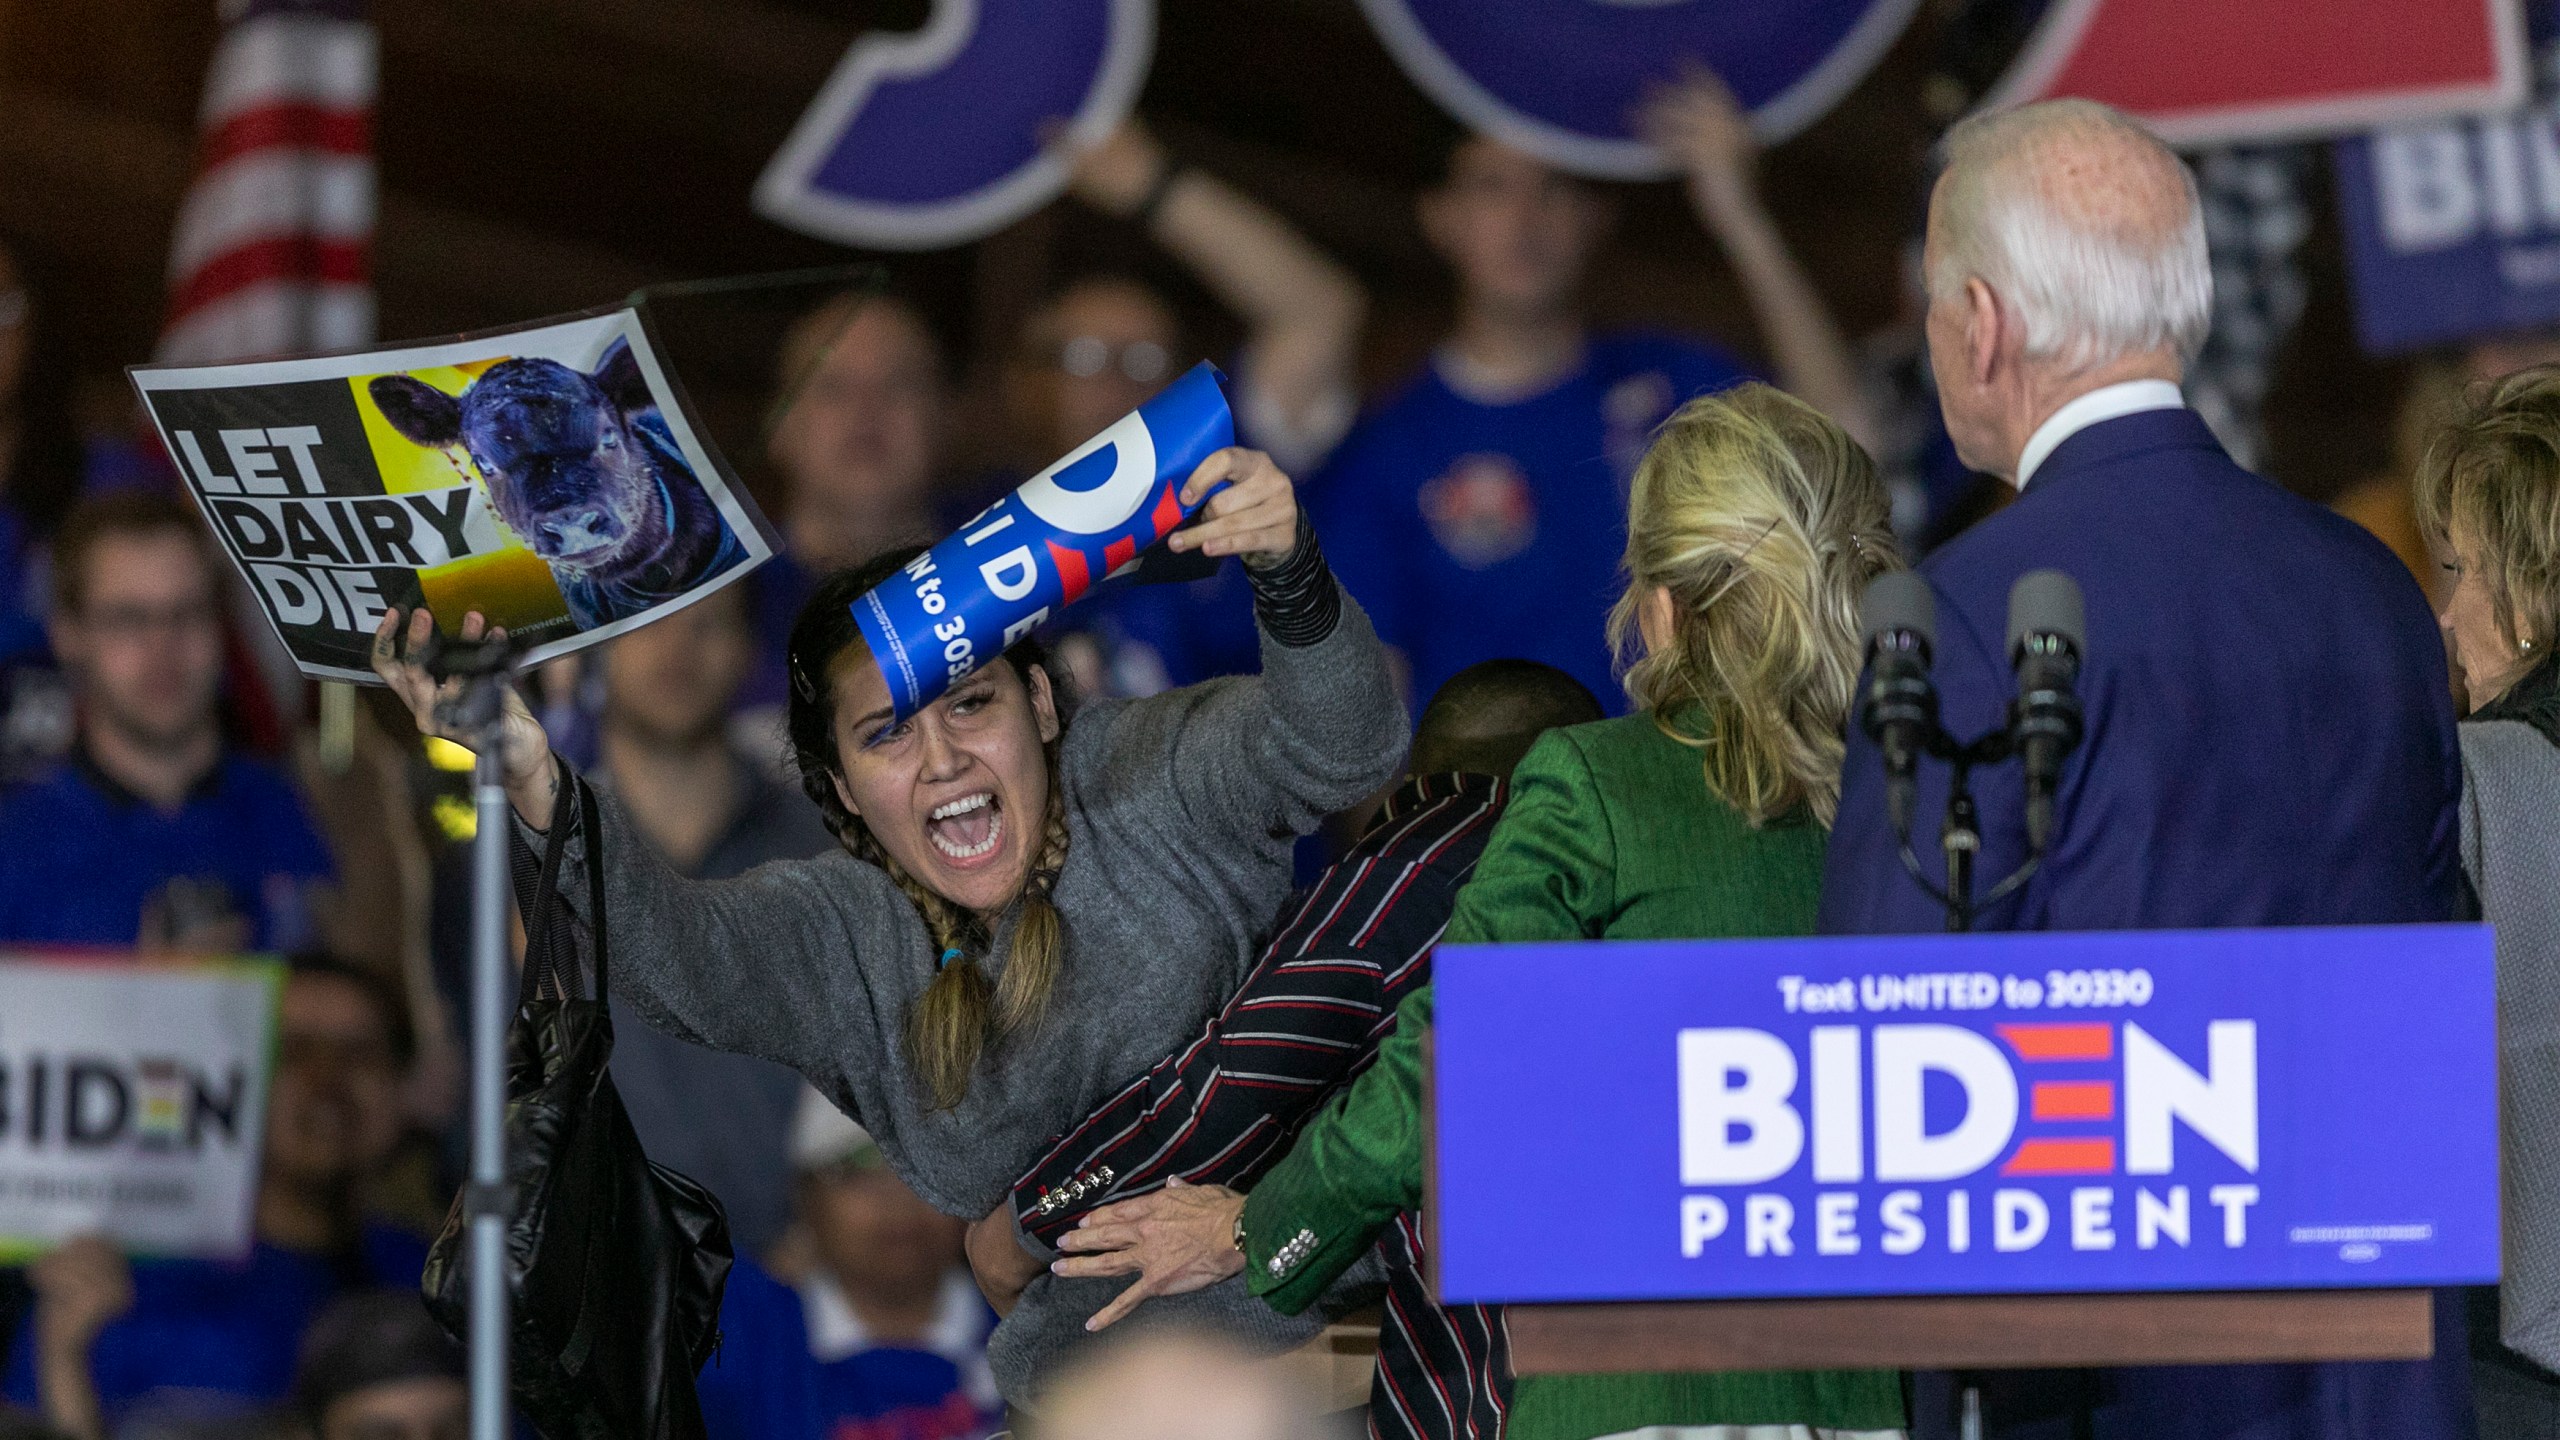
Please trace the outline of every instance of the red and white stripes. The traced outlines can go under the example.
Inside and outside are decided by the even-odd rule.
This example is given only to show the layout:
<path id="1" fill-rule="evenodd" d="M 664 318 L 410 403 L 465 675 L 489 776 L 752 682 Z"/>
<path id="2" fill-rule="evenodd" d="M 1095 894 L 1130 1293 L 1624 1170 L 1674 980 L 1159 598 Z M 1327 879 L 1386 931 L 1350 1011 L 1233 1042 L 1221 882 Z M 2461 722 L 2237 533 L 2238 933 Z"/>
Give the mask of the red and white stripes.
<path id="1" fill-rule="evenodd" d="M 378 68 L 376 39 L 358 0 L 231 0 L 205 87 L 195 179 L 179 213 L 169 263 L 169 309 L 156 358 L 165 363 L 211 363 L 342 348 L 370 342 L 375 324 L 369 256 L 376 210 L 371 134 Z"/>

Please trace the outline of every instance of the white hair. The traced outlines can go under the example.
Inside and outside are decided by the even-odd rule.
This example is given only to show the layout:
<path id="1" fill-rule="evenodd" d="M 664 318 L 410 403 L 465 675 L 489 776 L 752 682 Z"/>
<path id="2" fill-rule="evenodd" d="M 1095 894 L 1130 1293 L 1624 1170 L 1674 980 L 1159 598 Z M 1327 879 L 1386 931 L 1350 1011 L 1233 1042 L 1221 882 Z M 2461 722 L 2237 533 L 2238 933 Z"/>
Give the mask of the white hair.
<path id="1" fill-rule="evenodd" d="M 2017 315 L 2025 329 L 2025 353 L 2073 372 L 2135 354 L 2167 348 L 2192 363 L 2210 328 L 2212 278 L 2196 184 L 2184 163 L 2138 123 L 2111 107 L 2087 100 L 2056 100 L 1968 119 L 1951 130 L 1942 146 L 1946 164 L 1939 184 L 1937 248 L 1925 282 L 1933 298 L 1953 298 L 1969 278 L 1979 278 Z M 2077 138 L 2153 154 L 2183 191 L 2184 216 L 2165 231 L 2131 214 L 2105 218 L 2069 215 L 2057 202 L 2043 151 Z"/>

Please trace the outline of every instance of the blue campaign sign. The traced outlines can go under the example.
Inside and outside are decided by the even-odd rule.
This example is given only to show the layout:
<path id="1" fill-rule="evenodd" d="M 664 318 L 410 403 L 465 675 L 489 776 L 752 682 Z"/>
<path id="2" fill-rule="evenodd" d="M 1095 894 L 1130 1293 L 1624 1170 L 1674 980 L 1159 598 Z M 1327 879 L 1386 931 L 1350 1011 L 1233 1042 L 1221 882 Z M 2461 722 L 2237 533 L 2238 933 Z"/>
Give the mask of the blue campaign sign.
<path id="1" fill-rule="evenodd" d="M 1202 361 L 1132 412 L 1027 481 L 853 604 L 853 614 L 902 720 L 1146 552 L 1199 508 L 1181 503 L 1180 487 L 1210 454 L 1235 443 L 1232 415 L 1217 367 Z"/>
<path id="2" fill-rule="evenodd" d="M 2365 350 L 2388 355 L 2451 341 L 2560 324 L 2560 107 L 2544 103 L 2512 115 L 2392 129 L 2340 143 L 2335 154 L 2339 197 L 2352 277 L 2358 335 Z"/>
<path id="3" fill-rule="evenodd" d="M 1451 1303 L 2454 1285 L 2492 1282 L 2499 1269 L 2497 1086 L 2491 933 L 2483 926 L 2402 927 L 1443 947 L 1435 961 L 1438 1264 Z"/>
<path id="4" fill-rule="evenodd" d="M 1093 144 L 1126 117 L 1145 75 L 1153 46 L 1154 0 L 936 0 L 926 26 L 911 35 L 865 36 L 852 46 L 756 184 L 758 212 L 786 225 L 846 243 L 892 249 L 927 249 L 972 241 L 1040 207 L 1064 190 L 1068 171 L 1053 149 Z"/>
<path id="5" fill-rule="evenodd" d="M 1703 64 L 1730 85 L 1764 142 L 1785 139 L 1821 115 L 1883 56 L 1917 7 L 1914 0 L 1446 0 L 1361 0 L 1373 25 L 1415 83 L 1469 125 L 1569 171 L 1606 178 L 1645 179 L 1668 175 L 1672 167 L 1632 132 L 1630 111 L 1652 84 L 1678 79 L 1686 67 Z"/>

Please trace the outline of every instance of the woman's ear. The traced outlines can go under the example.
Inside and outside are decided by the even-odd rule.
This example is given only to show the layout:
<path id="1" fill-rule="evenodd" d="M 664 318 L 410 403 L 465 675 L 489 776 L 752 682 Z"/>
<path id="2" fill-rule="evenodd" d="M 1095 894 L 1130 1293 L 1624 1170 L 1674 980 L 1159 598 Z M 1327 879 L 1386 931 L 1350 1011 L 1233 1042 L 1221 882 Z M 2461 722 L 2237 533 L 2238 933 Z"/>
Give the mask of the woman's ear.
<path id="1" fill-rule="evenodd" d="M 861 812 L 852 795 L 842 774 L 831 770 L 829 778 L 839 802 L 850 815 L 860 819 Z"/>
<path id="2" fill-rule="evenodd" d="M 1639 602 L 1637 617 L 1639 635 L 1648 653 L 1660 653 L 1673 644 L 1676 628 L 1676 603 L 1668 587 L 1658 585 L 1649 588 Z"/>
<path id="3" fill-rule="evenodd" d="M 1032 665 L 1026 672 L 1027 685 L 1041 742 L 1045 745 L 1056 740 L 1062 731 L 1054 693 L 1046 665 Z"/>

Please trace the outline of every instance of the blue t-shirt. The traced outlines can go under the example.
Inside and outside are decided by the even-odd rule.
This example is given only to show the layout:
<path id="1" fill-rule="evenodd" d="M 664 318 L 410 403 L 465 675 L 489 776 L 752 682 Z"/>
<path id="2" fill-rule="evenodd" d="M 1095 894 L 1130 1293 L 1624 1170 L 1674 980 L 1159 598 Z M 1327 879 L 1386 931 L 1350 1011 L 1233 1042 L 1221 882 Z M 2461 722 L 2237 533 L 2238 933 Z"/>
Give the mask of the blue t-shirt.
<path id="1" fill-rule="evenodd" d="M 34 540 L 22 515 L 4 500 L 0 500 L 0 664 L 44 654 L 48 644 L 43 622 L 45 603 L 38 581 L 39 561 Z"/>
<path id="2" fill-rule="evenodd" d="M 227 754 L 173 813 L 164 812 L 108 779 L 76 751 L 74 757 L 0 799 L 0 942 L 128 947 L 138 942 L 145 906 L 173 880 L 181 878 L 220 885 L 232 912 L 249 920 L 252 950 L 294 949 L 311 939 L 305 887 L 332 874 L 329 858 L 296 794 L 277 770 L 247 757 Z"/>
<path id="3" fill-rule="evenodd" d="M 1141 696 L 1226 675 L 1253 675 L 1261 670 L 1260 635 L 1254 616 L 1251 582 L 1239 560 L 1225 556 L 1212 574 L 1198 580 L 1141 584 L 1126 579 L 1106 585 L 1087 603 L 1087 614 L 1068 613 L 1065 627 L 1090 629 L 1104 647 L 1113 694 Z"/>
<path id="4" fill-rule="evenodd" d="M 1417 711 L 1444 681 L 1474 663 L 1516 657 L 1551 664 L 1581 680 L 1613 712 L 1625 709 L 1604 633 L 1606 616 L 1620 589 L 1627 482 L 1658 424 L 1684 401 L 1748 378 L 1733 358 L 1699 343 L 1666 336 L 1629 334 L 1592 338 L 1582 367 L 1537 395 L 1495 406 L 1461 396 L 1431 367 L 1363 419 L 1307 495 L 1307 506 L 1333 570 L 1411 666 L 1412 702 Z"/>
<path id="5" fill-rule="evenodd" d="M 130 1312 L 102 1329 L 91 1351 L 91 1373 L 110 1419 L 141 1401 L 170 1398 L 170 1392 L 198 1392 L 247 1405 L 275 1401 L 289 1393 L 303 1331 L 329 1302 L 348 1290 L 378 1287 L 418 1289 L 428 1242 L 403 1230 L 367 1224 L 355 1254 L 342 1261 L 257 1243 L 244 1260 L 146 1259 L 132 1261 L 134 1302 Z M 11 1403 L 32 1408 L 37 1404 L 33 1324 L 16 1337 L 1 1392 Z"/>
<path id="6" fill-rule="evenodd" d="M 941 1311 L 923 1348 L 868 1343 L 849 1309 L 823 1280 L 810 1282 L 813 1295 L 781 1284 L 742 1259 L 732 1269 L 722 1303 L 720 1349 L 698 1379 L 697 1390 L 709 1440 L 974 1440 L 1001 1428 L 1002 1409 L 984 1360 L 984 1344 L 996 1320 L 964 1272 L 948 1277 Z"/>

